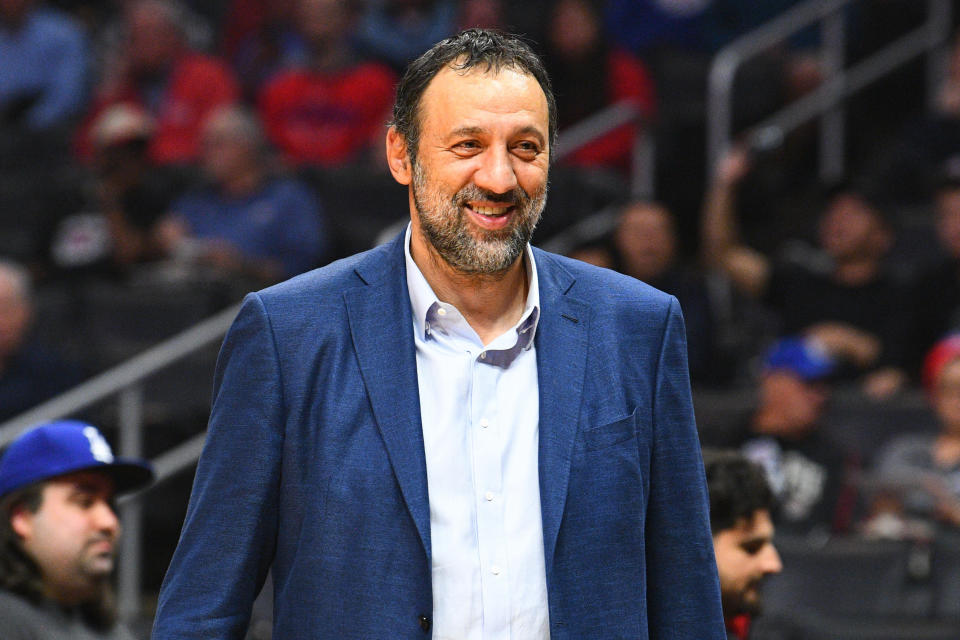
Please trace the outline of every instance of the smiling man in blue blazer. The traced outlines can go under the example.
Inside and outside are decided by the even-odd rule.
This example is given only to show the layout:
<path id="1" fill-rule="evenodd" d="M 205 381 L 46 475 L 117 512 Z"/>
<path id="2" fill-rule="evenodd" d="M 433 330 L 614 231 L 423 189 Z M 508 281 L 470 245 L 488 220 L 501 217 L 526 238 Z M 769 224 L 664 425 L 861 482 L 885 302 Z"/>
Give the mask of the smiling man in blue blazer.
<path id="1" fill-rule="evenodd" d="M 243 638 L 254 598 L 271 568 L 274 582 L 274 637 L 284 640 L 329 638 L 491 640 L 646 638 L 719 639 L 724 637 L 704 478 L 690 399 L 683 321 L 676 300 L 630 278 L 533 249 L 527 244 L 546 199 L 548 167 L 558 120 L 543 65 L 524 43 L 494 32 L 469 30 L 436 45 L 408 68 L 400 84 L 385 147 L 393 176 L 409 188 L 411 225 L 391 243 L 248 296 L 224 343 L 217 369 L 209 432 L 179 545 L 161 592 L 153 640 Z"/>

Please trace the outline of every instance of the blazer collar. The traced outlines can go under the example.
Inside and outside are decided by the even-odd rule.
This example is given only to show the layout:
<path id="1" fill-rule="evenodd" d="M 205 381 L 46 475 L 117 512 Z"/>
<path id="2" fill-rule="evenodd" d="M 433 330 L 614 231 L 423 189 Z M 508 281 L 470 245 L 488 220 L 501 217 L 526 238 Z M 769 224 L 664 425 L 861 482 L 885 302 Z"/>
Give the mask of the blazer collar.
<path id="1" fill-rule="evenodd" d="M 387 246 L 374 249 L 355 267 L 356 274 L 367 286 L 355 287 L 344 293 L 352 339 L 373 412 L 404 499 L 422 541 L 429 562 L 431 555 L 428 491 L 417 378 L 415 347 L 412 334 L 412 317 L 406 282 L 402 233 Z"/>
<path id="2" fill-rule="evenodd" d="M 540 328 L 535 339 L 538 370 L 539 400 L 539 469 L 541 507 L 548 585 L 551 577 L 552 560 L 566 499 L 573 446 L 577 431 L 586 367 L 590 306 L 569 294 L 576 280 L 553 256 L 535 248 L 541 287 L 541 308 Z"/>

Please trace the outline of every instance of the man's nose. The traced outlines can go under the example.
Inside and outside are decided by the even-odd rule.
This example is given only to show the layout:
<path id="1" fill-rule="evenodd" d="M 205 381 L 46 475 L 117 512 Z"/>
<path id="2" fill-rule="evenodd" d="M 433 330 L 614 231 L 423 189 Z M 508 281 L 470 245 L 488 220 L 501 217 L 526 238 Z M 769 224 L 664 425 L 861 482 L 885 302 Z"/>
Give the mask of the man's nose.
<path id="1" fill-rule="evenodd" d="M 493 193 L 500 194 L 508 193 L 517 187 L 518 183 L 509 152 L 506 148 L 490 147 L 483 155 L 482 164 L 475 175 L 475 184 L 479 187 Z"/>
<path id="2" fill-rule="evenodd" d="M 776 574 L 782 572 L 782 560 L 776 548 L 772 545 L 768 545 L 767 549 L 764 550 L 763 563 L 763 569 L 765 574 Z"/>
<path id="3" fill-rule="evenodd" d="M 92 517 L 97 530 L 109 534 L 114 538 L 118 536 L 120 531 L 120 524 L 118 516 L 111 505 L 103 500 L 99 500 L 92 510 Z"/>

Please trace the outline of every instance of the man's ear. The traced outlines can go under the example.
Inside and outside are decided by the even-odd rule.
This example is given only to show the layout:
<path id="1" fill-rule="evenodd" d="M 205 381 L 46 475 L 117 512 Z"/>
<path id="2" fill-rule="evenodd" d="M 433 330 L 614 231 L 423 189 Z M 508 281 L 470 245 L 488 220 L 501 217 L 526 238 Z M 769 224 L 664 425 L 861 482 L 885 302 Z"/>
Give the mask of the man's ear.
<path id="1" fill-rule="evenodd" d="M 403 185 L 410 185 L 412 178 L 412 168 L 408 157 L 406 141 L 403 135 L 398 132 L 395 127 L 389 127 L 386 138 L 386 154 L 388 165 L 393 176 L 397 182 Z"/>
<path id="2" fill-rule="evenodd" d="M 33 530 L 33 518 L 34 514 L 24 506 L 21 505 L 14 508 L 10 515 L 10 521 L 11 527 L 15 534 L 24 540 L 30 538 Z"/>

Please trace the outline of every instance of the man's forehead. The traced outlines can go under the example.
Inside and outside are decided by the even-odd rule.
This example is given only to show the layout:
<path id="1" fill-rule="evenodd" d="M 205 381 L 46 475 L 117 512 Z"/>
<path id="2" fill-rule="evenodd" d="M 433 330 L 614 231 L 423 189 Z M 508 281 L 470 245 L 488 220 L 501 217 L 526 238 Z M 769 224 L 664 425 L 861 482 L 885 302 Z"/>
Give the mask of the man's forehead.
<path id="1" fill-rule="evenodd" d="M 421 117 L 427 118 L 431 112 L 430 105 L 444 105 L 466 109 L 476 106 L 497 106 L 502 107 L 521 106 L 530 111 L 542 111 L 544 128 L 548 125 L 548 107 L 545 93 L 536 78 L 522 69 L 514 66 L 488 67 L 482 64 L 466 69 L 457 68 L 454 62 L 442 68 L 430 81 L 421 99 Z"/>
<path id="2" fill-rule="evenodd" d="M 69 491 L 74 490 L 89 491 L 100 493 L 114 494 L 114 480 L 110 475 L 101 471 L 88 470 L 74 472 L 46 480 L 46 487 L 56 487 L 60 489 Z"/>

